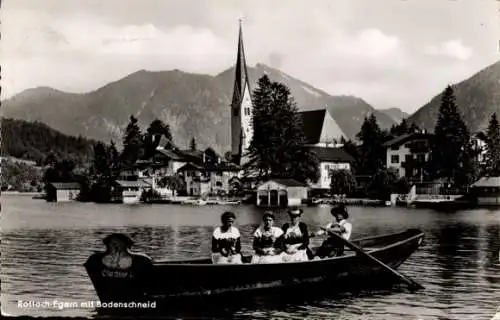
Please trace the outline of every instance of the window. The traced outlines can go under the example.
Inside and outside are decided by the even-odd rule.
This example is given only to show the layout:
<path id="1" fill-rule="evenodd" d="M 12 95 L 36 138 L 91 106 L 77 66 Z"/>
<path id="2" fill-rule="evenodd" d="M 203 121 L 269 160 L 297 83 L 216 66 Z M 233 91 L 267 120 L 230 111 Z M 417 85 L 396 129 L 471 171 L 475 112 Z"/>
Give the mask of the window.
<path id="1" fill-rule="evenodd" d="M 394 163 L 399 163 L 399 155 L 392 155 L 391 158 L 391 163 L 396 164 Z"/>
<path id="2" fill-rule="evenodd" d="M 413 156 L 411 155 L 405 155 L 405 162 L 410 162 L 413 158 Z"/>
<path id="3" fill-rule="evenodd" d="M 391 150 L 399 150 L 399 146 L 397 145 L 393 145 L 392 147 L 391 145 Z"/>

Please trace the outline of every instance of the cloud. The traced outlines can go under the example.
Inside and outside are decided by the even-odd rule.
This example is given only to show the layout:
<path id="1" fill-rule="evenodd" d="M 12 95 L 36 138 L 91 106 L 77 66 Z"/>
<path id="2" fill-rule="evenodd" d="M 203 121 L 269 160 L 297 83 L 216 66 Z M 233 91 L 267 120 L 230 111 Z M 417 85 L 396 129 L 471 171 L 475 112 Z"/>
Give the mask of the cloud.
<path id="1" fill-rule="evenodd" d="M 356 53 L 364 55 L 371 57 L 385 57 L 396 52 L 400 49 L 400 41 L 398 37 L 384 34 L 383 32 L 377 29 L 366 29 L 359 32 L 357 36 L 352 44 L 351 49 Z"/>
<path id="2" fill-rule="evenodd" d="M 425 53 L 429 55 L 442 56 L 450 57 L 461 60 L 467 60 L 471 58 L 473 53 L 473 49 L 462 44 L 461 40 L 451 40 L 437 45 L 430 45 L 425 49 Z"/>
<path id="3" fill-rule="evenodd" d="M 104 23 L 92 17 L 86 16 L 73 17 L 69 19 L 50 20 L 34 12 L 23 12 L 21 16 L 23 21 L 22 28 L 16 28 L 16 23 L 7 24 L 4 29 L 3 45 L 0 49 L 0 53 L 4 62 L 2 69 L 2 96 L 7 97 L 29 87 L 46 85 L 69 91 L 88 91 L 141 69 L 156 71 L 163 70 L 180 69 L 188 72 L 205 73 L 219 72 L 228 67 L 228 61 L 234 61 L 234 43 L 228 43 L 207 28 L 179 25 L 167 29 L 159 27 L 152 23 L 132 25 L 113 25 Z"/>

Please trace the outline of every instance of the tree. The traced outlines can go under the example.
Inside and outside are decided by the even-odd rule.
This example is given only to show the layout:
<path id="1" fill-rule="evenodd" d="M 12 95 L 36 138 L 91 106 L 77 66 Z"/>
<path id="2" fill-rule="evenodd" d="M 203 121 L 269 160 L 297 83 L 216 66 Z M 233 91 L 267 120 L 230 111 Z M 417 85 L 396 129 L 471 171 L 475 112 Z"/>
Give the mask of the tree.
<path id="1" fill-rule="evenodd" d="M 276 82 L 271 82 L 266 74 L 258 80 L 258 85 L 253 94 L 253 137 L 249 150 L 249 162 L 246 168 L 259 172 L 259 176 L 265 180 L 271 177 L 288 177 L 303 182 L 311 181 L 316 182 L 319 177 L 319 162 L 316 155 L 303 146 L 305 142 L 305 138 L 302 128 L 302 123 L 295 103 L 290 94 L 290 90 L 283 84 Z"/>
<path id="2" fill-rule="evenodd" d="M 393 188 L 393 192 L 397 194 L 407 194 L 410 192 L 411 186 L 406 177 L 401 177 L 394 183 Z"/>
<path id="3" fill-rule="evenodd" d="M 368 191 L 371 196 L 381 200 L 389 199 L 394 186 L 398 179 L 398 174 L 396 170 L 392 168 L 388 169 L 379 169 L 373 177 L 372 181 L 368 187 Z"/>
<path id="4" fill-rule="evenodd" d="M 500 176 L 500 125 L 495 112 L 491 116 L 487 130 L 486 137 L 486 174 L 489 176 Z"/>
<path id="5" fill-rule="evenodd" d="M 87 186 L 85 191 L 89 194 L 83 194 L 83 189 L 81 193 L 83 199 L 88 198 L 88 200 L 92 200 L 98 202 L 105 202 L 109 200 L 111 196 L 111 188 L 119 173 L 120 165 L 118 152 L 113 141 L 110 142 L 112 143 L 108 146 L 100 142 L 94 148 L 94 157 L 87 177 L 81 181 L 82 186 Z"/>
<path id="6" fill-rule="evenodd" d="M 332 195 L 347 195 L 351 193 L 355 189 L 356 185 L 356 181 L 352 173 L 348 170 L 343 169 L 341 170 L 331 170 L 331 182 L 330 186 Z"/>
<path id="7" fill-rule="evenodd" d="M 138 125 L 138 120 L 131 114 L 129 123 L 127 126 L 123 140 L 124 150 L 123 148 L 122 156 L 123 162 L 127 164 L 132 164 L 141 159 L 144 153 L 144 144 L 143 135 Z"/>
<path id="8" fill-rule="evenodd" d="M 351 170 L 352 172 L 356 172 L 357 168 L 359 168 L 360 164 L 360 148 L 355 143 L 350 140 L 347 140 L 342 147 L 343 150 L 352 157 L 356 161 L 353 163 L 353 167 Z"/>
<path id="9" fill-rule="evenodd" d="M 165 137 L 168 142 L 166 146 L 161 146 L 167 148 L 172 144 L 172 137 L 169 125 L 164 123 L 160 119 L 156 119 L 152 121 L 144 135 L 144 139 L 143 143 L 144 147 L 144 158 L 148 159 L 153 156 L 154 152 L 159 145 L 162 137 Z"/>
<path id="10" fill-rule="evenodd" d="M 196 141 L 194 137 L 193 136 L 190 142 L 190 150 L 195 151 L 197 150 Z"/>
<path id="11" fill-rule="evenodd" d="M 383 144 L 386 138 L 386 134 L 381 130 L 377 122 L 375 115 L 371 114 L 370 116 L 365 118 L 360 131 L 357 135 L 357 137 L 362 143 L 359 149 L 359 172 L 366 174 L 372 174 L 385 167 L 386 150 Z"/>
<path id="12" fill-rule="evenodd" d="M 455 99 L 453 90 L 449 85 L 443 93 L 438 118 L 434 132 L 435 132 L 431 146 L 431 170 L 433 178 L 440 178 L 458 185 L 465 185 L 473 179 L 474 168 L 472 155 L 473 151 L 469 132 L 458 110 Z"/>
<path id="13" fill-rule="evenodd" d="M 175 176 L 168 176 L 161 178 L 158 182 L 158 186 L 163 188 L 167 188 L 171 190 L 172 190 L 172 196 L 174 196 L 175 191 L 180 190 L 185 188 L 185 183 L 183 179 L 179 176 L 177 175 L 173 175 Z"/>

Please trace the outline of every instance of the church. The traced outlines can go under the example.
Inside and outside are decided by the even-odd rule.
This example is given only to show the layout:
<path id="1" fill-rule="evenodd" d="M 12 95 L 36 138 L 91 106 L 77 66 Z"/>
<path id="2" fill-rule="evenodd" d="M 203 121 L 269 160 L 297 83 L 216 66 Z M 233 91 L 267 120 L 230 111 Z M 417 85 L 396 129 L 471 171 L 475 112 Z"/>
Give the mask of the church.
<path id="1" fill-rule="evenodd" d="M 324 108 L 315 110 L 300 112 L 305 137 L 307 141 L 306 146 L 316 153 L 320 161 L 320 178 L 318 182 L 309 186 L 311 189 L 315 189 L 327 191 L 330 187 L 330 170 L 343 169 L 351 170 L 354 159 L 343 150 L 335 141 L 339 141 L 344 134 L 330 113 Z M 249 78 L 244 49 L 242 27 L 240 23 L 233 93 L 231 105 L 231 147 L 232 161 L 239 165 L 244 165 L 248 160 L 247 155 L 253 135 L 252 115 L 253 111 L 251 84 L 251 79 Z"/>

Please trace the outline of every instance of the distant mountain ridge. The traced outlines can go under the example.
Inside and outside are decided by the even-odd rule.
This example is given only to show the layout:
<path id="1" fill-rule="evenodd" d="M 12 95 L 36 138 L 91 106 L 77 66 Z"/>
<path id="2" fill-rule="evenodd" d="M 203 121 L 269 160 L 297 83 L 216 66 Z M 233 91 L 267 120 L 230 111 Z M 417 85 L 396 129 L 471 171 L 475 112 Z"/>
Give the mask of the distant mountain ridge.
<path id="1" fill-rule="evenodd" d="M 140 70 L 91 92 L 81 94 L 69 93 L 46 87 L 29 89 L 3 102 L 3 116 L 30 121 L 40 121 L 63 133 L 75 136 L 82 135 L 89 138 L 105 141 L 114 140 L 119 144 L 130 115 L 135 115 L 144 129 L 151 121 L 157 118 L 170 125 L 175 143 L 180 147 L 187 147 L 193 136 L 201 148 L 211 146 L 217 151 L 223 153 L 230 148 L 230 105 L 235 71 L 233 67 L 215 76 L 183 72 L 178 70 L 153 72 Z M 258 63 L 254 68 L 248 68 L 252 91 L 255 88 L 257 81 L 263 74 L 267 74 L 271 80 L 282 82 L 288 86 L 300 110 L 312 110 L 322 108 L 327 108 L 346 136 L 351 139 L 357 134 L 365 116 L 374 112 L 382 128 L 390 128 L 395 122 L 390 116 L 376 110 L 362 99 L 351 96 L 333 96 L 302 81 L 296 79 L 278 70 Z"/>
<path id="2" fill-rule="evenodd" d="M 398 108 L 389 108 L 387 109 L 378 109 L 378 111 L 385 114 L 391 118 L 397 123 L 400 123 L 404 118 L 408 118 L 409 116 L 409 114 L 405 112 Z"/>
<path id="3" fill-rule="evenodd" d="M 472 76 L 452 86 L 455 94 L 457 104 L 464 120 L 471 132 L 477 132 L 486 128 L 491 114 L 495 113 L 500 117 L 500 61 L 483 69 Z M 418 125 L 422 128 L 433 131 L 438 117 L 439 109 L 441 102 L 442 92 L 431 99 L 431 101 L 422 107 L 409 117 L 409 121 Z"/>

